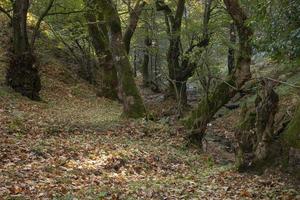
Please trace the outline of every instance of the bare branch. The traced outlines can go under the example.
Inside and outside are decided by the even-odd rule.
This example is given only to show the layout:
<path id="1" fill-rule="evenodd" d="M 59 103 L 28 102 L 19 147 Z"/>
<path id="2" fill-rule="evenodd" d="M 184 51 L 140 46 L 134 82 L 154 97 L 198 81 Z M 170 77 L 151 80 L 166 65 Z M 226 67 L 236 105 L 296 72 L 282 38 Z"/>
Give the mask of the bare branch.
<path id="1" fill-rule="evenodd" d="M 287 85 L 291 87 L 298 88 L 300 88 L 300 86 L 299 85 L 295 85 L 287 82 L 282 81 L 267 77 L 265 77 L 265 78 L 274 82 L 275 82 Z"/>

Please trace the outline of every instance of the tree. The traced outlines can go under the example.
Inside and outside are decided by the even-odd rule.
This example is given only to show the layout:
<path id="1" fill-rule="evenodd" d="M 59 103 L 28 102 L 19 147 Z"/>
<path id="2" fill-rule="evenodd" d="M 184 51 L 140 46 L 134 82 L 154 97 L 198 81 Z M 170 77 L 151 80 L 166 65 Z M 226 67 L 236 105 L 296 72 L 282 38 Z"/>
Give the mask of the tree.
<path id="1" fill-rule="evenodd" d="M 176 97 L 182 105 L 187 105 L 187 80 L 193 75 L 195 70 L 197 66 L 197 62 L 191 62 L 189 56 L 196 47 L 200 48 L 208 46 L 209 42 L 209 33 L 208 26 L 210 18 L 211 11 L 212 0 L 205 0 L 205 7 L 203 21 L 203 28 L 202 39 L 195 43 L 191 42 L 190 45 L 184 53 L 182 53 L 181 28 L 182 19 L 185 7 L 185 0 L 178 0 L 175 16 L 172 12 L 171 8 L 167 5 L 161 0 L 156 1 L 157 10 L 164 12 L 165 16 L 165 23 L 167 27 L 167 32 L 169 39 L 169 47 L 167 55 L 168 67 L 169 72 L 170 86 L 171 95 Z"/>
<path id="2" fill-rule="evenodd" d="M 30 0 L 18 1 L 11 1 L 12 7 L 13 16 L 10 16 L 10 13 L 5 10 L 4 8 L 0 7 L 0 11 L 4 12 L 11 20 L 13 36 L 12 37 L 12 45 L 10 61 L 9 67 L 7 71 L 6 78 L 7 85 L 11 86 L 15 90 L 23 95 L 28 97 L 33 100 L 40 100 L 39 93 L 41 89 L 41 83 L 39 74 L 37 69 L 35 65 L 34 46 L 39 28 L 40 28 L 41 23 L 48 13 L 53 6 L 54 0 L 50 0 L 47 6 L 38 19 L 34 27 L 32 37 L 30 43 L 28 36 L 27 18 L 28 12 L 30 5 Z"/>
<path id="3" fill-rule="evenodd" d="M 228 50 L 228 73 L 231 74 L 233 69 L 234 69 L 235 65 L 235 53 L 234 46 L 236 43 L 236 34 L 235 27 L 234 23 L 231 23 L 230 26 L 229 30 L 230 42 Z"/>
<path id="4" fill-rule="evenodd" d="M 124 115 L 128 117 L 136 118 L 141 117 L 146 113 L 145 108 L 137 87 L 135 83 L 131 67 L 123 40 L 122 34 L 121 23 L 119 16 L 116 9 L 111 0 L 98 0 L 99 6 L 102 10 L 105 21 L 111 37 L 110 40 L 110 44 L 111 52 L 113 56 L 113 61 L 118 73 L 118 80 L 124 111 Z"/>
<path id="5" fill-rule="evenodd" d="M 102 70 L 100 90 L 101 90 L 101 95 L 108 98 L 114 99 L 118 99 L 117 88 L 117 72 L 113 63 L 112 54 L 109 47 L 109 34 L 106 26 L 104 23 L 103 14 L 101 10 L 97 4 L 96 0 L 87 0 L 85 1 L 87 8 L 86 17 L 88 22 L 88 26 L 89 34 L 92 39 L 94 47 L 100 63 L 100 70 Z M 126 30 L 123 37 L 123 41 L 125 45 L 127 53 L 129 53 L 131 39 L 134 33 L 138 23 L 139 17 L 143 9 L 146 4 L 147 3 L 143 1 L 139 0 L 136 3 L 134 8 L 130 11 L 129 20 Z"/>
<path id="6" fill-rule="evenodd" d="M 29 0 L 25 0 L 23 1 L 16 1 L 12 2 L 13 10 L 12 23 L 13 35 L 12 40 L 13 44 L 12 49 L 12 54 L 10 60 L 10 65 L 6 77 L 7 84 L 13 88 L 16 91 L 34 100 L 39 100 L 39 92 L 41 88 L 41 84 L 40 79 L 37 68 L 34 67 L 35 59 L 31 47 L 29 43 L 27 29 L 27 17 L 29 6 Z"/>
<path id="7" fill-rule="evenodd" d="M 123 41 L 125 45 L 126 51 L 128 53 L 129 53 L 131 40 L 134 33 L 136 29 L 138 24 L 139 18 L 146 3 L 144 0 L 137 0 L 137 1 L 134 7 L 130 13 L 127 27 L 123 37 Z"/>
<path id="8" fill-rule="evenodd" d="M 179 97 L 178 92 L 183 95 L 183 99 L 185 99 L 185 92 L 186 86 L 179 81 L 176 80 L 176 75 L 181 72 L 180 62 L 180 58 L 181 32 L 182 19 L 184 11 L 185 5 L 185 0 L 178 0 L 177 3 L 175 15 L 169 6 L 162 0 L 156 0 L 156 6 L 158 11 L 163 11 L 165 16 L 166 31 L 168 35 L 169 41 L 169 48 L 167 53 L 168 69 L 169 82 L 170 86 L 169 85 L 170 94 L 174 97 Z"/>
<path id="9" fill-rule="evenodd" d="M 189 78 L 192 77 L 198 65 L 196 61 L 191 59 L 190 60 L 190 55 L 196 47 L 201 50 L 196 53 L 201 54 L 205 48 L 209 45 L 210 38 L 209 23 L 211 17 L 212 7 L 211 9 L 213 0 L 205 0 L 204 3 L 203 25 L 202 37 L 198 42 L 194 43 L 193 39 L 188 48 L 185 52 L 182 59 L 181 64 L 181 68 L 180 73 L 176 73 L 176 79 L 181 85 L 181 100 L 183 104 L 187 104 L 187 93 L 186 89 L 187 87 L 186 85 Z"/>
<path id="10" fill-rule="evenodd" d="M 101 95 L 107 98 L 114 99 L 118 98 L 117 86 L 118 88 L 117 72 L 113 62 L 112 54 L 109 47 L 109 37 L 107 28 L 103 22 L 104 18 L 101 9 L 97 5 L 96 0 L 87 0 L 85 1 L 87 8 L 87 10 L 85 15 L 88 23 L 88 28 L 89 34 L 92 40 L 92 43 L 99 61 L 101 73 L 101 79 L 100 90 Z"/>
<path id="11" fill-rule="evenodd" d="M 280 147 L 281 149 L 278 139 L 278 134 L 275 127 L 275 116 L 278 110 L 278 106 L 279 98 L 278 94 L 274 90 L 274 82 L 263 78 L 260 82 L 261 88 L 258 93 L 255 103 L 255 109 L 243 109 L 244 113 L 240 121 L 238 129 L 235 135 L 237 143 L 236 158 L 236 166 L 239 171 L 250 169 L 255 169 L 259 171 L 273 162 L 275 157 L 279 157 L 281 152 Z"/>
<path id="12" fill-rule="evenodd" d="M 152 44 L 152 41 L 149 35 L 149 28 L 146 24 L 146 35 L 144 40 L 145 48 L 144 52 L 142 68 L 143 82 L 144 87 L 148 87 L 149 86 L 151 81 L 150 79 L 149 68 L 150 52 L 150 48 Z"/>
<path id="13" fill-rule="evenodd" d="M 239 54 L 237 58 L 237 62 L 235 67 L 232 71 L 223 82 L 218 85 L 211 95 L 203 99 L 199 102 L 198 107 L 194 110 L 192 112 L 185 122 L 186 127 L 191 130 L 190 138 L 191 142 L 201 145 L 203 137 L 204 137 L 207 125 L 212 119 L 216 112 L 230 100 L 239 91 L 246 81 L 248 81 L 251 77 L 250 67 L 251 61 L 252 49 L 251 44 L 251 40 L 253 33 L 251 29 L 247 24 L 247 20 L 248 18 L 244 10 L 241 6 L 238 0 L 224 0 L 225 5 L 227 10 L 229 14 L 233 20 L 236 26 L 239 39 Z"/>

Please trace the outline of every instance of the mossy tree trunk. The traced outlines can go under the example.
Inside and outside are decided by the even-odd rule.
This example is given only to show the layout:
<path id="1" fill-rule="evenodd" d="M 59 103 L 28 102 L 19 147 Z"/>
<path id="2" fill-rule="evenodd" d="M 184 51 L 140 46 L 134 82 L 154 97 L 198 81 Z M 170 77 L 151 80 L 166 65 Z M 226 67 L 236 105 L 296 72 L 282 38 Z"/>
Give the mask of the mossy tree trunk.
<path id="1" fill-rule="evenodd" d="M 235 52 L 234 48 L 236 43 L 236 34 L 235 27 L 234 23 L 231 23 L 229 29 L 229 36 L 230 36 L 229 38 L 230 42 L 228 50 L 228 72 L 230 75 L 235 67 Z"/>
<path id="2" fill-rule="evenodd" d="M 242 107 L 242 111 L 240 117 L 240 121 L 235 131 L 235 139 L 237 143 L 236 145 L 235 156 L 235 162 L 236 168 L 240 171 L 242 171 L 246 169 L 251 162 L 254 155 L 253 150 L 257 142 L 255 131 L 256 114 L 255 109 L 248 108 L 246 104 Z"/>
<path id="3" fill-rule="evenodd" d="M 137 87 L 134 80 L 133 74 L 123 40 L 122 35 L 121 24 L 119 16 L 117 11 L 112 1 L 110 0 L 98 0 L 100 7 L 103 12 L 105 21 L 107 25 L 111 37 L 110 40 L 110 45 L 114 63 L 118 73 L 118 81 L 120 90 L 120 94 L 122 98 L 124 113 L 125 116 L 133 118 L 143 117 L 145 113 L 145 108 Z"/>
<path id="4" fill-rule="evenodd" d="M 103 22 L 103 14 L 97 3 L 97 0 L 85 0 L 87 7 L 86 17 L 88 22 L 88 27 L 89 33 L 92 39 L 94 48 L 95 48 L 97 56 L 98 56 L 102 72 L 101 81 L 101 90 L 100 95 L 111 99 L 118 99 L 118 94 L 117 89 L 118 85 L 117 76 L 117 72 L 115 67 L 113 63 L 112 53 L 109 48 L 109 40 L 108 31 L 106 26 Z M 130 11 L 129 22 L 123 38 L 127 53 L 129 52 L 131 39 L 134 33 L 138 23 L 139 17 L 146 3 L 142 0 L 138 0 L 136 3 L 134 8 Z"/>
<path id="5" fill-rule="evenodd" d="M 40 77 L 38 73 L 38 69 L 34 67 L 35 59 L 32 50 L 30 47 L 28 38 L 27 29 L 27 15 L 30 3 L 29 0 L 23 0 L 21 1 L 13 1 L 13 11 L 12 24 L 13 36 L 12 40 L 13 44 L 12 49 L 12 53 L 10 61 L 10 65 L 7 72 L 6 77 L 6 83 L 10 86 L 16 91 L 27 97 L 34 100 L 40 100 L 39 93 L 41 86 Z"/>
<path id="6" fill-rule="evenodd" d="M 289 146 L 293 148 L 300 149 L 300 106 L 299 104 L 298 109 L 290 123 L 289 123 L 287 128 L 285 132 L 284 130 L 283 137 L 284 140 L 288 145 Z"/>
<path id="7" fill-rule="evenodd" d="M 186 56 L 192 53 L 193 49 L 197 47 L 203 49 L 209 45 L 210 37 L 209 27 L 208 27 L 212 10 L 212 1 L 214 0 L 205 0 L 204 3 L 204 7 L 203 26 L 202 39 L 194 45 L 192 41 L 192 43 L 188 49 L 186 51 L 182 59 L 181 60 L 181 67 L 180 72 L 176 73 L 176 78 L 175 78 L 178 84 L 176 85 L 177 89 L 177 91 L 181 91 L 181 95 L 182 102 L 183 104 L 187 104 L 187 82 L 190 77 L 192 77 L 198 65 L 197 66 L 197 61 L 191 61 L 189 56 Z"/>
<path id="8" fill-rule="evenodd" d="M 284 166 L 289 168 L 289 169 L 299 180 L 300 176 L 300 103 L 296 112 L 294 116 L 288 125 L 286 129 L 282 134 L 281 139 L 283 147 L 283 154 L 284 152 L 283 162 Z"/>
<path id="9" fill-rule="evenodd" d="M 257 144 L 255 148 L 255 155 L 254 164 L 264 163 L 268 158 L 272 158 L 276 153 L 273 148 L 274 138 L 274 128 L 275 116 L 277 112 L 278 108 L 279 97 L 278 96 L 273 89 L 273 81 L 263 80 L 262 83 L 262 88 L 256 100 L 256 124 Z"/>
<path id="10" fill-rule="evenodd" d="M 191 62 L 188 55 L 197 47 L 200 48 L 208 46 L 210 36 L 208 26 L 210 19 L 212 0 L 205 0 L 204 3 L 205 3 L 204 8 L 205 7 L 203 19 L 203 28 L 202 39 L 200 42 L 194 43 L 186 50 L 185 55 L 181 55 L 181 51 L 180 47 L 181 43 L 181 23 L 185 6 L 185 0 L 177 0 L 177 7 L 175 15 L 168 5 L 167 6 L 163 0 L 156 0 L 156 6 L 158 11 L 163 11 L 165 15 L 165 21 L 167 29 L 167 33 L 169 37 L 169 43 L 170 43 L 167 55 L 168 66 L 170 82 L 170 92 L 171 96 L 175 97 L 179 100 L 182 105 L 187 105 L 187 82 L 189 78 L 193 75 L 197 65 L 195 62 Z"/>
<path id="11" fill-rule="evenodd" d="M 182 71 L 180 64 L 180 56 L 181 52 L 180 48 L 181 42 L 181 31 L 182 19 L 184 11 L 185 5 L 185 0 L 177 0 L 177 6 L 176 11 L 173 15 L 173 13 L 169 6 L 165 4 L 164 0 L 156 0 L 156 7 L 158 11 L 163 11 L 165 16 L 165 20 L 166 28 L 169 39 L 169 48 L 167 54 L 168 70 L 169 82 L 169 86 L 170 96 L 178 98 L 182 103 L 186 102 L 186 82 L 182 82 L 176 79 Z"/>
<path id="12" fill-rule="evenodd" d="M 97 5 L 96 0 L 87 0 L 85 1 L 87 8 L 86 17 L 88 24 L 88 28 L 89 34 L 92 40 L 92 43 L 99 61 L 100 65 L 101 75 L 100 80 L 96 80 L 98 81 L 100 86 L 100 90 L 99 95 L 107 98 L 114 99 L 118 99 L 118 93 L 117 89 L 118 87 L 117 72 L 115 67 L 113 63 L 112 56 L 109 46 L 108 31 L 105 25 L 103 25 L 103 14 Z"/>
<path id="13" fill-rule="evenodd" d="M 149 67 L 150 54 L 149 50 L 151 46 L 152 42 L 150 37 L 149 35 L 148 28 L 147 30 L 146 37 L 144 41 L 145 47 L 143 59 L 142 71 L 143 79 L 143 85 L 144 87 L 148 87 L 150 86 L 150 82 Z"/>
<path id="14" fill-rule="evenodd" d="M 238 143 L 237 149 L 236 160 L 236 166 L 239 171 L 243 171 L 249 169 L 260 171 L 270 164 L 272 164 L 275 157 L 279 158 L 281 154 L 281 146 L 274 129 L 275 118 L 278 108 L 279 97 L 275 92 L 273 88 L 274 84 L 272 81 L 262 80 L 261 85 L 262 87 L 257 96 L 255 106 L 255 111 L 248 111 L 244 118 L 243 117 L 235 136 Z"/>
<path id="15" fill-rule="evenodd" d="M 142 12 L 144 7 L 145 7 L 146 3 L 144 0 L 137 0 L 135 5 L 133 9 L 130 12 L 129 19 L 129 21 L 126 29 L 124 33 L 123 40 L 127 54 L 128 52 L 129 54 L 130 48 L 131 39 L 135 31 L 138 24 L 139 18 Z M 130 8 L 128 9 L 130 10 Z"/>
<path id="16" fill-rule="evenodd" d="M 215 89 L 210 96 L 201 100 L 197 108 L 194 110 L 192 112 L 186 121 L 186 127 L 192 131 L 190 136 L 191 142 L 202 145 L 202 140 L 205 134 L 206 129 L 208 124 L 212 119 L 216 112 L 228 102 L 240 89 L 244 84 L 247 81 L 251 78 L 250 68 L 252 51 L 251 44 L 252 30 L 248 26 L 246 22 L 248 18 L 247 17 L 245 12 L 240 5 L 238 0 L 224 0 L 227 10 L 236 25 L 239 38 L 239 54 L 236 65 L 231 74 L 221 83 Z"/>

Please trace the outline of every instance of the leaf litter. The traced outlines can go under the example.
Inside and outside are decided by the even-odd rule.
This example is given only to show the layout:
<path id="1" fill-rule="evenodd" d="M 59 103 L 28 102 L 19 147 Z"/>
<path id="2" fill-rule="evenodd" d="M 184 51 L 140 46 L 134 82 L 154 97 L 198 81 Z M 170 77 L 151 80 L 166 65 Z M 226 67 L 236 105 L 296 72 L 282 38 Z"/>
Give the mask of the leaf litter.
<path id="1" fill-rule="evenodd" d="M 91 86 L 83 83 L 66 82 L 62 74 L 66 74 L 63 67 L 59 68 L 62 64 L 57 60 L 43 66 L 41 70 L 44 88 L 41 92 L 43 102 L 33 102 L 14 93 L 2 84 L 0 86 L 0 199 L 54 199 L 58 200 L 101 199 L 226 199 L 300 199 L 298 187 L 292 182 L 290 177 L 277 172 L 268 172 L 261 176 L 250 174 L 240 174 L 234 170 L 232 161 L 233 153 L 227 152 L 217 143 L 208 140 L 207 152 L 200 152 L 196 149 L 186 147 L 185 133 L 184 129 L 172 121 L 172 117 L 166 117 L 171 111 L 174 106 L 171 102 L 165 101 L 158 104 L 154 100 L 149 107 L 153 111 L 156 122 L 145 120 L 128 121 L 121 118 L 121 106 L 117 103 L 94 96 L 95 92 Z M 210 132 L 217 133 L 227 131 L 221 126 L 214 126 L 209 128 Z"/>

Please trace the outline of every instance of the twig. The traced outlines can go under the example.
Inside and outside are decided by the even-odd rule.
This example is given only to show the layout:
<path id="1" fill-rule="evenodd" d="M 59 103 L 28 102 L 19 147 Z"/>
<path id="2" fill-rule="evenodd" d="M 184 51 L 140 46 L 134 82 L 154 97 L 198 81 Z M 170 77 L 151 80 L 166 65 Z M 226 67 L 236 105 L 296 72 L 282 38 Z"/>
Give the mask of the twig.
<path id="1" fill-rule="evenodd" d="M 232 85 L 225 80 L 221 78 L 217 77 L 215 77 L 213 76 L 212 78 L 218 79 L 222 81 L 229 86 L 234 89 L 238 91 L 240 90 L 236 87 Z"/>
<path id="2" fill-rule="evenodd" d="M 266 79 L 279 83 L 287 85 L 291 87 L 298 88 L 300 88 L 300 86 L 296 85 L 286 82 L 282 81 L 267 77 L 265 77 Z"/>
<path id="3" fill-rule="evenodd" d="M 9 61 L 5 60 L 1 60 L 0 58 L 0 62 L 5 63 L 9 63 Z"/>
<path id="4" fill-rule="evenodd" d="M 47 16 L 58 15 L 67 15 L 71 14 L 82 13 L 86 11 L 84 10 L 77 10 L 77 11 L 63 12 L 58 12 L 48 13 Z"/>

